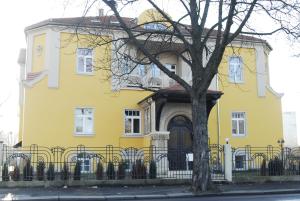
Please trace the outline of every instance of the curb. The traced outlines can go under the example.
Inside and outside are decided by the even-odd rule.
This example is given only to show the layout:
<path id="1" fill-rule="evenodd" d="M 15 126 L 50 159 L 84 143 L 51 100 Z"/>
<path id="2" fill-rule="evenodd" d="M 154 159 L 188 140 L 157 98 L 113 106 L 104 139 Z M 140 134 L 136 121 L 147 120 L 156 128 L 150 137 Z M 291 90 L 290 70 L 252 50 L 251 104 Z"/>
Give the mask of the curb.
<path id="1" fill-rule="evenodd" d="M 281 189 L 279 190 L 270 190 L 262 191 L 262 190 L 234 191 L 214 193 L 212 192 L 195 194 L 191 193 L 182 193 L 164 194 L 160 194 L 152 195 L 154 194 L 146 195 L 148 194 L 142 195 L 118 195 L 96 196 L 58 196 L 60 195 L 54 196 L 35 196 L 37 197 L 19 195 L 13 196 L 12 199 L 8 198 L 4 199 L 6 197 L 2 196 L 2 200 L 19 200 L 23 201 L 38 200 L 46 201 L 48 200 L 71 201 L 80 201 L 85 200 L 89 201 L 104 200 L 134 200 L 138 199 L 140 200 L 155 199 L 180 198 L 203 197 L 207 197 L 236 196 L 258 195 L 291 194 L 295 194 L 300 193 L 300 189 Z"/>

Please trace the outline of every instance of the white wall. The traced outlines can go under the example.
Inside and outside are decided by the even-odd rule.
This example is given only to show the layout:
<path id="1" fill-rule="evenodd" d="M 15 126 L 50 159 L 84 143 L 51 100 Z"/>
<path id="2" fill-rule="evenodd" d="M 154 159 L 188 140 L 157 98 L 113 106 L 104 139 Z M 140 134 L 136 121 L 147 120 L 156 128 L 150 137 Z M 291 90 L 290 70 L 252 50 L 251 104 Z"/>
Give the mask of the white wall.
<path id="1" fill-rule="evenodd" d="M 284 138 L 285 142 L 284 145 L 288 147 L 292 147 L 299 146 L 298 140 L 297 129 L 296 112 L 284 112 L 283 115 L 283 126 Z"/>

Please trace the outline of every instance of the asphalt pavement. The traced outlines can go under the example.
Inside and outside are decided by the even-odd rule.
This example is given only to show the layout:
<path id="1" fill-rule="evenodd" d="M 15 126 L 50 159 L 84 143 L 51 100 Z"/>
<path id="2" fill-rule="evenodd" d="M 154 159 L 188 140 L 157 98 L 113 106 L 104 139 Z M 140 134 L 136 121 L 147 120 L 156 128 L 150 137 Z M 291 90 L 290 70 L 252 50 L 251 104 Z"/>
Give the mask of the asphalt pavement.
<path id="1" fill-rule="evenodd" d="M 250 200 L 252 200 L 256 197 L 261 199 L 254 199 L 256 200 L 282 200 L 281 196 L 290 198 L 287 200 L 300 200 L 300 182 L 275 182 L 271 183 L 267 183 L 259 184 L 255 183 L 243 184 L 217 184 L 214 189 L 204 193 L 193 194 L 190 190 L 190 186 L 179 185 L 175 186 L 131 186 L 109 187 L 104 187 L 94 186 L 90 187 L 70 188 L 66 187 L 62 188 L 0 188 L 0 199 L 5 200 L 70 200 L 74 201 L 79 200 L 141 200 L 145 199 L 150 200 L 174 199 L 183 200 L 229 200 L 230 196 L 235 198 L 230 201 L 236 200 L 240 197 Z M 266 196 L 266 199 L 262 198 Z"/>

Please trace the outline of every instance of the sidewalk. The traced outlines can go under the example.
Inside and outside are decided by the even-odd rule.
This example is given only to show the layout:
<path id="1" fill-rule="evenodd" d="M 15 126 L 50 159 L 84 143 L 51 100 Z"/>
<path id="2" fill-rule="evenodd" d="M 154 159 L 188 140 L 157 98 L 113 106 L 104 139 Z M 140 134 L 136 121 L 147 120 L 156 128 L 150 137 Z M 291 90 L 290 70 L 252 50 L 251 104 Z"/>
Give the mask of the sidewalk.
<path id="1" fill-rule="evenodd" d="M 70 200 L 74 201 L 79 200 L 115 200 L 122 199 L 131 200 L 135 199 L 176 198 L 199 196 L 217 196 L 250 195 L 282 193 L 300 193 L 300 182 L 285 182 L 283 183 L 275 183 L 253 184 L 217 184 L 217 191 L 211 191 L 195 195 L 190 192 L 190 186 L 155 186 L 133 187 L 99 187 L 73 188 L 4 188 L 0 189 L 0 199 L 5 200 Z"/>

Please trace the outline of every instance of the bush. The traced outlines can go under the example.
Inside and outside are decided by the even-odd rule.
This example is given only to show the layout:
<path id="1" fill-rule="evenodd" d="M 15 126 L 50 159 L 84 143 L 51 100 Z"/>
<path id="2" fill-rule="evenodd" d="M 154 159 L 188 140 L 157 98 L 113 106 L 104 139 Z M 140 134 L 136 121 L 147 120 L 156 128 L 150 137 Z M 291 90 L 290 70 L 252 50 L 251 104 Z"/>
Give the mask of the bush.
<path id="1" fill-rule="evenodd" d="M 47 180 L 50 180 L 51 181 L 55 179 L 54 164 L 51 162 L 50 161 L 48 168 L 47 173 L 46 171 L 47 176 Z"/>
<path id="2" fill-rule="evenodd" d="M 69 176 L 69 169 L 67 163 L 64 163 L 63 168 L 61 171 L 61 180 L 68 180 Z"/>
<path id="3" fill-rule="evenodd" d="M 132 178 L 135 179 L 146 179 L 147 175 L 147 173 L 146 168 L 144 164 L 141 160 L 137 160 L 135 164 L 133 165 L 132 170 Z"/>
<path id="4" fill-rule="evenodd" d="M 98 180 L 102 180 L 103 178 L 103 166 L 101 162 L 102 161 L 99 161 L 96 168 L 96 174 L 95 172 L 96 176 L 97 181 Z"/>
<path id="5" fill-rule="evenodd" d="M 149 178 L 151 179 L 155 179 L 157 176 L 157 168 L 156 163 L 153 159 L 150 163 L 149 172 Z"/>
<path id="6" fill-rule="evenodd" d="M 79 161 L 77 161 L 74 169 L 74 174 L 73 179 L 76 180 L 80 180 L 81 174 L 81 162 Z"/>
<path id="7" fill-rule="evenodd" d="M 113 162 L 108 162 L 106 174 L 107 174 L 107 178 L 110 179 L 115 179 L 115 173 L 114 166 Z"/>
<path id="8" fill-rule="evenodd" d="M 283 164 L 281 160 L 277 157 L 274 157 L 276 158 L 270 160 L 268 165 L 269 175 L 270 176 L 278 176 L 283 175 Z"/>
<path id="9" fill-rule="evenodd" d="M 119 179 L 125 179 L 125 176 L 126 172 L 125 174 L 126 165 L 124 161 L 121 161 L 118 166 L 118 170 L 117 177 Z"/>
<path id="10" fill-rule="evenodd" d="M 8 166 L 6 163 L 4 163 L 2 171 L 2 181 L 9 181 L 9 177 Z"/>
<path id="11" fill-rule="evenodd" d="M 37 168 L 37 179 L 40 181 L 44 180 L 44 176 L 45 172 L 44 169 L 45 171 L 45 165 L 44 161 L 39 161 L 36 168 Z"/>
<path id="12" fill-rule="evenodd" d="M 298 163 L 298 172 L 297 172 L 299 176 L 300 174 L 300 160 Z"/>
<path id="13" fill-rule="evenodd" d="M 14 169 L 12 175 L 12 180 L 15 181 L 19 181 L 20 179 L 20 168 L 16 165 L 15 164 Z"/>
<path id="14" fill-rule="evenodd" d="M 266 161 L 267 160 L 263 159 L 260 169 L 260 175 L 262 176 L 266 176 L 267 172 Z"/>
<path id="15" fill-rule="evenodd" d="M 32 181 L 33 177 L 33 167 L 31 165 L 31 161 L 29 160 L 27 160 L 25 165 L 23 169 L 23 180 L 26 181 Z"/>

